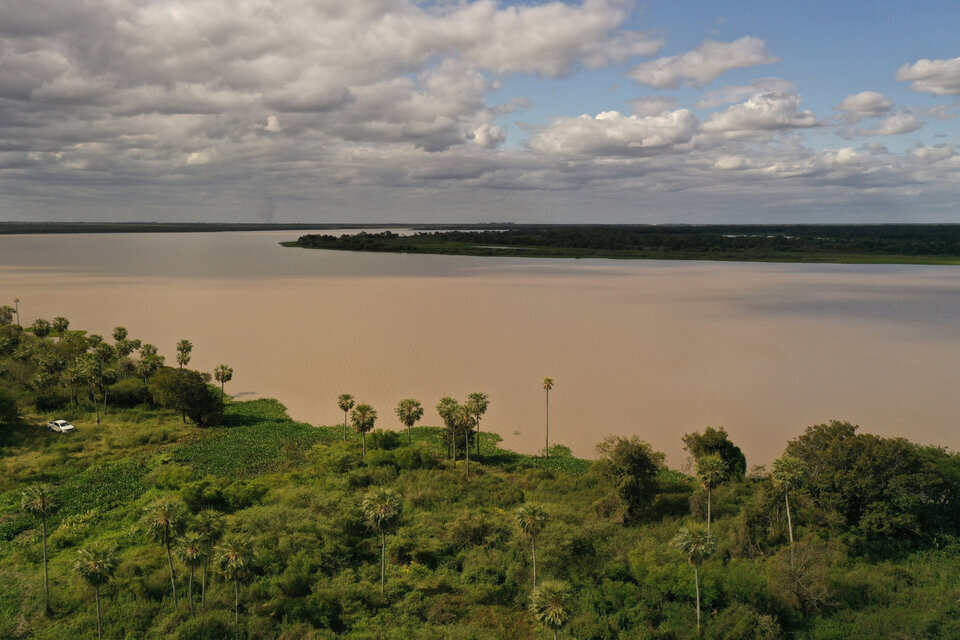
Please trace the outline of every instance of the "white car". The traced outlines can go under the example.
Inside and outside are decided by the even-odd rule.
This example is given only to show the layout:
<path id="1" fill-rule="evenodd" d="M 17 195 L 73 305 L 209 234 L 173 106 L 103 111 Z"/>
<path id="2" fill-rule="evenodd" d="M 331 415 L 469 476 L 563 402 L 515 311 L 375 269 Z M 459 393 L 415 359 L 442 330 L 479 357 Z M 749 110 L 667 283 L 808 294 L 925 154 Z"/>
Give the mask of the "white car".
<path id="1" fill-rule="evenodd" d="M 47 423 L 47 427 L 52 431 L 62 433 L 71 433 L 76 431 L 76 428 L 69 422 L 65 420 L 55 420 Z"/>

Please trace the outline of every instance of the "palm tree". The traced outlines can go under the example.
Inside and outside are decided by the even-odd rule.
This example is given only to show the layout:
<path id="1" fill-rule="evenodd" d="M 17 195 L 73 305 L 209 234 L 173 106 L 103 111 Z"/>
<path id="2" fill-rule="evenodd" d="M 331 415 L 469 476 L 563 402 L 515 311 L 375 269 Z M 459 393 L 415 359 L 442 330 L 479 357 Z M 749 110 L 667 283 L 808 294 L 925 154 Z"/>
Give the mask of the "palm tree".
<path id="1" fill-rule="evenodd" d="M 78 558 L 74 566 L 77 573 L 95 590 L 98 638 L 102 638 L 102 620 L 100 600 L 100 588 L 109 582 L 116 569 L 117 561 L 115 551 L 104 547 L 92 547 L 78 552 Z"/>
<path id="2" fill-rule="evenodd" d="M 193 522 L 193 528 L 200 536 L 204 551 L 204 558 L 202 568 L 201 597 L 201 608 L 205 608 L 205 600 L 208 562 L 213 552 L 214 547 L 220 540 L 224 531 L 224 524 L 223 517 L 214 510 L 202 510 L 195 518 Z"/>
<path id="3" fill-rule="evenodd" d="M 536 540 L 549 518 L 549 514 L 539 505 L 524 505 L 517 510 L 516 515 L 517 521 L 522 533 L 531 539 L 532 549 L 533 589 L 537 587 L 536 580 L 537 575 L 536 564 Z"/>
<path id="4" fill-rule="evenodd" d="M 391 489 L 373 488 L 364 498 L 361 507 L 369 525 L 380 535 L 381 545 L 381 596 L 384 592 L 385 578 L 385 536 L 387 531 L 395 526 L 399 519 L 402 506 L 400 497 Z"/>
<path id="5" fill-rule="evenodd" d="M 785 455 L 773 462 L 771 476 L 774 486 L 784 492 L 791 554 L 791 569 L 794 564 L 794 540 L 789 499 L 789 492 L 801 488 L 806 481 L 807 469 L 806 463 L 801 459 L 789 455 Z"/>
<path id="6" fill-rule="evenodd" d="M 185 534 L 178 540 L 177 553 L 178 558 L 189 568 L 188 597 L 190 606 L 191 614 L 195 614 L 194 602 L 192 594 L 192 588 L 195 569 L 206 564 L 207 551 L 202 534 L 195 531 L 190 531 Z"/>
<path id="7" fill-rule="evenodd" d="M 459 403 L 452 397 L 446 396 L 441 398 L 436 407 L 438 413 L 449 432 L 450 441 L 452 446 L 449 450 L 455 468 L 456 466 L 456 436 L 455 432 L 459 409 Z"/>
<path id="8" fill-rule="evenodd" d="M 223 420 L 224 403 L 225 391 L 225 383 L 232 380 L 233 372 L 232 368 L 224 364 L 219 364 L 214 371 L 214 377 L 216 381 L 220 382 L 221 386 L 221 392 L 220 415 L 221 423 Z"/>
<path id="9" fill-rule="evenodd" d="M 699 582 L 699 569 L 703 562 L 713 554 L 716 549 L 716 542 L 709 532 L 697 527 L 681 528 L 671 543 L 680 550 L 686 557 L 689 563 L 695 571 L 696 605 L 698 636 L 700 633 L 700 622 L 701 618 Z"/>
<path id="10" fill-rule="evenodd" d="M 34 322 L 31 327 L 34 335 L 41 339 L 46 337 L 51 332 L 51 324 L 47 320 L 38 318 Z"/>
<path id="11" fill-rule="evenodd" d="M 529 609 L 535 616 L 537 620 L 552 630 L 554 635 L 554 640 L 558 639 L 558 630 L 568 621 L 570 614 L 570 605 L 573 593 L 570 586 L 567 582 L 559 580 L 546 580 L 532 591 Z"/>
<path id="12" fill-rule="evenodd" d="M 112 333 L 113 339 L 118 343 L 126 340 L 129 334 L 127 329 L 122 326 L 118 326 L 114 328 Z"/>
<path id="13" fill-rule="evenodd" d="M 57 332 L 58 336 L 58 342 L 62 341 L 63 335 L 67 330 L 70 323 L 68 319 L 61 316 L 59 316 L 54 318 L 52 325 L 53 330 Z"/>
<path id="14" fill-rule="evenodd" d="M 711 527 L 711 504 L 712 490 L 719 486 L 726 476 L 727 472 L 727 463 L 717 454 L 711 454 L 702 457 L 697 462 L 697 475 L 704 489 L 706 489 L 708 494 L 707 523 L 707 531 L 709 534 Z"/>
<path id="15" fill-rule="evenodd" d="M 181 369 L 190 362 L 190 353 L 192 352 L 193 346 L 189 340 L 183 339 L 178 342 L 176 349 L 177 349 L 177 360 L 178 364 Z"/>
<path id="16" fill-rule="evenodd" d="M 182 512 L 178 504 L 174 500 L 164 499 L 145 510 L 144 522 L 148 535 L 154 540 L 161 543 L 166 549 L 170 574 L 174 605 L 175 609 L 177 605 L 176 580 L 171 550 L 171 543 L 182 530 L 184 523 Z"/>
<path id="17" fill-rule="evenodd" d="M 249 539 L 245 536 L 235 536 L 224 541 L 217 549 L 217 560 L 224 577 L 228 580 L 233 581 L 235 589 L 235 623 L 239 624 L 239 583 L 249 575 L 252 556 Z"/>
<path id="18" fill-rule="evenodd" d="M 337 401 L 339 408 L 344 412 L 343 435 L 343 439 L 346 440 L 347 436 L 347 413 L 353 408 L 355 404 L 353 396 L 349 394 L 340 394 Z"/>
<path id="19" fill-rule="evenodd" d="M 466 468 L 465 475 L 469 479 L 469 454 L 470 450 L 469 443 L 469 438 L 473 430 L 476 418 L 471 412 L 469 408 L 465 405 L 460 405 L 457 416 L 457 427 L 462 430 L 464 434 L 465 468 Z"/>
<path id="20" fill-rule="evenodd" d="M 395 409 L 395 413 L 401 423 L 407 427 L 408 431 L 408 443 L 412 445 L 412 426 L 423 417 L 424 410 L 420 402 L 412 397 L 399 401 Z"/>
<path id="21" fill-rule="evenodd" d="M 546 395 L 546 436 L 545 457 L 549 459 L 549 393 L 554 385 L 553 379 L 549 377 L 545 377 L 543 380 L 542 385 Z"/>
<path id="22" fill-rule="evenodd" d="M 20 323 L 19 308 L 19 304 L 20 300 L 19 297 L 15 297 L 14 300 L 15 306 L 14 311 L 16 315 L 17 319 L 17 325 L 22 326 L 21 321 Z"/>
<path id="23" fill-rule="evenodd" d="M 362 434 L 363 450 L 363 456 L 365 459 L 366 448 L 365 443 L 366 433 L 373 429 L 377 415 L 375 409 L 371 406 L 367 404 L 359 404 L 351 411 L 351 421 L 353 426 L 358 432 Z"/>
<path id="24" fill-rule="evenodd" d="M 468 399 L 466 405 L 476 420 L 477 437 L 476 448 L 476 452 L 479 457 L 480 454 L 480 424 L 481 418 L 486 411 L 489 405 L 489 399 L 487 394 L 480 392 L 475 392 L 468 395 Z"/>
<path id="25" fill-rule="evenodd" d="M 56 511 L 57 505 L 53 495 L 53 488 L 49 485 L 41 484 L 30 486 L 24 491 L 21 501 L 21 508 L 26 512 L 40 517 L 42 526 L 42 541 L 44 576 L 45 610 L 50 611 L 49 596 L 49 587 L 46 518 Z"/>

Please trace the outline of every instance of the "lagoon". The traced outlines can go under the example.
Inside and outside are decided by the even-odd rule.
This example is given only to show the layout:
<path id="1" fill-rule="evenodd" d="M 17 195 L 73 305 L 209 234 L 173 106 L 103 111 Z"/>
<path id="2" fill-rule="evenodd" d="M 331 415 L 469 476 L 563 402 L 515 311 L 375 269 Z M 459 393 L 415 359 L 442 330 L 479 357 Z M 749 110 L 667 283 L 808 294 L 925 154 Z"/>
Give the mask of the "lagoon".
<path id="1" fill-rule="evenodd" d="M 21 321 L 65 315 L 75 326 L 108 335 L 116 324 L 127 326 L 132 336 L 156 344 L 172 363 L 177 340 L 189 338 L 195 345 L 191 367 L 209 371 L 222 361 L 236 370 L 227 392 L 279 398 L 295 418 L 318 425 L 341 422 L 336 395 L 347 392 L 378 409 L 378 427 L 400 428 L 392 409 L 401 397 L 418 397 L 428 408 L 425 424 L 440 423 L 433 408 L 440 396 L 486 391 L 492 402 L 481 426 L 501 434 L 508 447 L 531 453 L 543 447 L 544 376 L 556 380 L 550 395 L 551 439 L 586 457 L 606 434 L 638 435 L 666 453 L 672 466 L 683 466 L 682 434 L 709 426 L 724 426 L 752 464 L 766 464 L 807 426 L 832 419 L 850 419 L 868 432 L 959 448 L 960 376 L 960 267 L 498 258 L 341 252 L 284 248 L 277 243 L 299 237 L 296 231 L 268 232 L 100 234 L 0 236 L 0 304 L 21 298 Z"/>

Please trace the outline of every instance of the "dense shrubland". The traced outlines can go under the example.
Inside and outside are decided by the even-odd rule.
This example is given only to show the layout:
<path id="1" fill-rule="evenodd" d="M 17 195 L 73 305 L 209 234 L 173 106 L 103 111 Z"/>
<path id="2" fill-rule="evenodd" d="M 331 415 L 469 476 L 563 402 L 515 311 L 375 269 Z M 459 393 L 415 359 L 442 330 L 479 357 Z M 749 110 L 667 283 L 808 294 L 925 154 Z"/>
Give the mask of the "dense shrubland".
<path id="1" fill-rule="evenodd" d="M 363 402 L 344 408 L 344 424 L 317 427 L 292 421 L 276 400 L 221 403 L 219 384 L 188 368 L 190 351 L 180 343 L 178 368 L 166 368 L 158 350 L 125 346 L 126 332 L 107 341 L 72 331 L 22 331 L 10 319 L 0 332 L 0 638 L 97 638 L 99 600 L 104 638 L 548 638 L 697 638 L 698 594 L 702 637 L 714 639 L 839 638 L 960 638 L 960 460 L 956 454 L 895 439 L 875 437 L 844 421 L 812 426 L 785 445 L 785 454 L 766 470 L 750 467 L 724 429 L 707 429 L 684 436 L 694 475 L 664 468 L 663 456 L 636 438 L 610 437 L 598 446 L 597 461 L 579 460 L 557 444 L 548 458 L 503 451 L 490 429 L 475 430 L 476 411 L 490 398 L 440 399 L 448 413 L 444 427 L 419 426 L 416 405 L 354 413 Z M 41 428 L 53 416 L 74 420 L 79 432 L 61 436 Z M 44 543 L 49 567 L 49 611 L 44 596 Z"/>

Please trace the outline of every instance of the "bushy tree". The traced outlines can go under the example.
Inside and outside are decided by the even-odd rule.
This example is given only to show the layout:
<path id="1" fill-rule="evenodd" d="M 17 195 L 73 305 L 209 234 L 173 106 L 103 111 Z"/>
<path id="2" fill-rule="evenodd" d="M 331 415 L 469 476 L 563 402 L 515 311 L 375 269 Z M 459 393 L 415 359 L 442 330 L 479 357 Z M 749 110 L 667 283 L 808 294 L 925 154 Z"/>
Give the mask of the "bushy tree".
<path id="1" fill-rule="evenodd" d="M 650 517 L 654 500 L 658 491 L 657 475 L 664 465 L 664 454 L 654 451 L 650 445 L 635 436 L 628 439 L 617 436 L 610 436 L 597 446 L 597 453 L 602 457 L 597 466 L 598 470 L 613 482 L 624 511 L 624 523 L 636 523 L 644 521 Z"/>
<path id="2" fill-rule="evenodd" d="M 746 459 L 740 448 L 730 441 L 727 433 L 723 427 L 717 429 L 707 426 L 702 433 L 691 433 L 683 436 L 684 447 L 693 457 L 695 461 L 699 461 L 702 457 L 713 454 L 718 455 L 727 465 L 727 474 L 726 478 L 735 479 L 744 477 L 746 472 Z"/>
<path id="3" fill-rule="evenodd" d="M 36 319 L 31 326 L 31 329 L 35 336 L 42 339 L 49 335 L 51 328 L 50 322 L 44 319 Z"/>
<path id="4" fill-rule="evenodd" d="M 189 417 L 195 423 L 200 426 L 207 426 L 216 422 L 219 412 L 220 399 L 216 393 L 211 389 L 203 375 L 199 372 L 187 369 L 178 369 L 164 368 L 151 379 L 149 386 L 154 402 L 160 406 L 180 412 L 185 418 Z"/>

